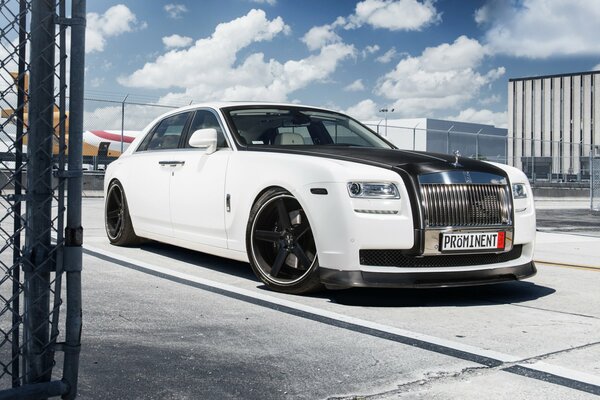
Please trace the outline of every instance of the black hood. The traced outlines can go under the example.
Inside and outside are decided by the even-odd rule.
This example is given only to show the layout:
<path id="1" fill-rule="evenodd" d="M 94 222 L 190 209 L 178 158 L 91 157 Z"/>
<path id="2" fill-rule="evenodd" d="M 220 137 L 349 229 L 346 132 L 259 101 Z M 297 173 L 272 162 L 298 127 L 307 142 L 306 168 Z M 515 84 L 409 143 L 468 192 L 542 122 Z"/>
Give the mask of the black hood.
<path id="1" fill-rule="evenodd" d="M 313 145 L 307 146 L 291 146 L 272 146 L 264 147 L 260 146 L 247 148 L 251 151 L 259 151 L 285 153 L 329 158 L 370 165 L 398 171 L 402 170 L 411 175 L 416 179 L 418 175 L 446 171 L 459 170 L 485 172 L 505 176 L 505 172 L 501 169 L 488 163 L 483 162 L 464 157 L 459 157 L 457 165 L 455 156 L 451 155 L 394 149 L 387 149 L 329 145 L 325 146 L 317 146 Z"/>

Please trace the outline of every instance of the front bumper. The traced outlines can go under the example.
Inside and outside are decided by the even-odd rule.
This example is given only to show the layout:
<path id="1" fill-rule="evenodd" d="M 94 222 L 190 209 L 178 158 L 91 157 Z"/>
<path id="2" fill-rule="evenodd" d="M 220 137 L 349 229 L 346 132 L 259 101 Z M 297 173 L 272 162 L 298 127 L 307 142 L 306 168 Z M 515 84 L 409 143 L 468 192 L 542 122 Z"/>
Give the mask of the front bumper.
<path id="1" fill-rule="evenodd" d="M 504 282 L 524 279 L 535 275 L 537 271 L 534 262 L 531 261 L 521 265 L 495 268 L 461 271 L 411 272 L 405 273 L 387 272 L 351 271 L 320 268 L 320 275 L 321 281 L 328 289 L 344 289 L 354 287 L 403 288 L 423 288 L 469 286 Z"/>

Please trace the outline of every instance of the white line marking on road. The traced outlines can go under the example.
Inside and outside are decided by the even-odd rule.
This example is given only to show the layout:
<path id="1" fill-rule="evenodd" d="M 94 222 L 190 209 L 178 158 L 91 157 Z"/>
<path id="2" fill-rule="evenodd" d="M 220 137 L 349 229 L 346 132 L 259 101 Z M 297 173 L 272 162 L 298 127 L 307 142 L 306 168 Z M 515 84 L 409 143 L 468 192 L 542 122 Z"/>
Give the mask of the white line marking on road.
<path id="1" fill-rule="evenodd" d="M 582 264 L 572 264 L 556 262 L 540 260 L 534 260 L 536 264 L 536 265 L 541 264 L 547 266 L 559 267 L 566 268 L 572 268 L 576 269 L 596 271 L 600 271 L 600 265 Z"/>

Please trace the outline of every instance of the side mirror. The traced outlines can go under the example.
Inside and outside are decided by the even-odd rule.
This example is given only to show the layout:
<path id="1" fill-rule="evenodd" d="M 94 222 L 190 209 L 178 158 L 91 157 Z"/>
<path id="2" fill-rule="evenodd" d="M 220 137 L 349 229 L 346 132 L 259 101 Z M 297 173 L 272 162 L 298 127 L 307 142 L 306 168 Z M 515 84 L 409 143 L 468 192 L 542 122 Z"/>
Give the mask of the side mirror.
<path id="1" fill-rule="evenodd" d="M 206 154 L 210 154 L 216 151 L 217 147 L 217 133 L 216 129 L 212 128 L 206 128 L 197 130 L 192 134 L 189 140 L 189 146 L 196 148 L 206 148 Z"/>

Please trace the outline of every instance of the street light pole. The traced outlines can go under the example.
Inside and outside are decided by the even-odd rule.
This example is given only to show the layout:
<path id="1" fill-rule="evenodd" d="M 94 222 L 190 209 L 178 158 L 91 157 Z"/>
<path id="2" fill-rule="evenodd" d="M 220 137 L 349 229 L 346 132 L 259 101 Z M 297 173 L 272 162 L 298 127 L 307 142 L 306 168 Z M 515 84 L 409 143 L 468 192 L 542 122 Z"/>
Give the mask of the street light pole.
<path id="1" fill-rule="evenodd" d="M 390 112 L 394 112 L 394 108 L 393 107 L 390 111 L 388 108 L 383 108 L 378 111 L 384 113 L 385 125 L 385 135 L 387 138 L 387 130 L 388 126 L 387 119 L 387 113 Z"/>
<path id="2" fill-rule="evenodd" d="M 125 103 L 127 99 L 129 96 L 129 94 L 127 94 L 121 103 L 121 149 L 121 154 L 123 153 L 124 149 L 124 131 L 125 107 Z"/>

